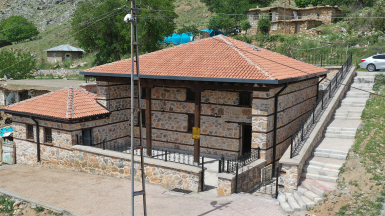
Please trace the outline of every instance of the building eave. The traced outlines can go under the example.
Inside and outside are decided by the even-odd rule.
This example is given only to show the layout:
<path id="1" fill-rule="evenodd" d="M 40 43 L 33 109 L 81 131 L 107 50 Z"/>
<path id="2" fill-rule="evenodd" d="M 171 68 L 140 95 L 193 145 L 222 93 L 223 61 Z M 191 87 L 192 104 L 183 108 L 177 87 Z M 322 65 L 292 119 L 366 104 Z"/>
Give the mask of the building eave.
<path id="1" fill-rule="evenodd" d="M 25 112 L 21 112 L 4 109 L 0 109 L 0 111 L 2 111 L 5 113 L 13 114 L 18 115 L 24 116 L 35 117 L 41 119 L 47 120 L 56 121 L 67 123 L 73 123 L 85 120 L 90 120 L 96 118 L 103 118 L 108 117 L 111 115 L 111 111 L 107 113 L 90 116 L 82 117 L 81 118 L 67 119 L 60 118 L 35 114 Z"/>
<path id="2" fill-rule="evenodd" d="M 140 78 L 149 79 L 156 79 L 173 80 L 196 81 L 220 82 L 242 83 L 263 84 L 280 84 L 294 82 L 303 80 L 322 75 L 327 74 L 327 71 L 326 71 L 315 74 L 312 74 L 305 76 L 298 77 L 280 80 L 273 80 L 251 79 L 247 79 L 225 78 L 221 78 L 199 77 L 176 76 L 170 76 L 148 75 L 140 75 Z M 118 77 L 131 78 L 131 74 L 106 73 L 96 72 L 81 72 L 79 73 L 86 76 L 99 77 Z"/>

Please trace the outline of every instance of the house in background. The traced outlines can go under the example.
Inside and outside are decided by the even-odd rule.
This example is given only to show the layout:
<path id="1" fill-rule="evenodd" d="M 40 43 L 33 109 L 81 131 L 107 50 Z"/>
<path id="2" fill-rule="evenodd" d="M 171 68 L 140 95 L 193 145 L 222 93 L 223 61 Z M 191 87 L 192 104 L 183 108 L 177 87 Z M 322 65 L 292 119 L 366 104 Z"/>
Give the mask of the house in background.
<path id="1" fill-rule="evenodd" d="M 283 7 L 276 6 L 278 7 L 272 7 L 258 8 L 250 9 L 247 13 L 247 18 L 252 26 L 252 30 L 249 30 L 251 34 L 255 34 L 258 30 L 258 21 L 261 16 L 265 15 L 269 16 L 271 22 L 270 31 L 271 34 L 295 34 L 313 28 L 322 24 L 329 23 L 333 22 L 336 18 L 343 16 L 342 10 L 336 6 L 321 6 L 301 8 Z M 285 13 L 286 15 L 286 21 L 285 18 Z"/>
<path id="2" fill-rule="evenodd" d="M 68 45 L 61 45 L 44 51 L 48 52 L 47 53 L 47 58 L 48 62 L 53 63 L 68 61 L 73 60 L 81 59 L 84 52 L 85 52 L 83 49 L 72 46 L 67 44 Z"/>

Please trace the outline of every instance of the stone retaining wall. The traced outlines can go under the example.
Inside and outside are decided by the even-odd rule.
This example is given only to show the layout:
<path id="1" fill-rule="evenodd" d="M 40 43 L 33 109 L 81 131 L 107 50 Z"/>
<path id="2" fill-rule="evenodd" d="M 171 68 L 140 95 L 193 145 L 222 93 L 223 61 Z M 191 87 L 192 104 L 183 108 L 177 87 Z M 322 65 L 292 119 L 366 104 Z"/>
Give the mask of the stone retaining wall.
<path id="1" fill-rule="evenodd" d="M 217 191 L 219 196 L 228 196 L 235 192 L 236 181 L 237 183 L 237 193 L 242 192 L 247 192 L 251 189 L 258 183 L 261 181 L 261 168 L 265 167 L 267 161 L 260 159 L 238 170 L 238 179 L 236 180 L 235 173 L 218 173 L 218 187 Z"/>
<path id="2" fill-rule="evenodd" d="M 332 118 L 335 111 L 338 107 L 341 99 L 349 89 L 349 85 L 354 77 L 356 73 L 355 72 L 355 67 L 353 67 L 346 77 L 343 83 L 337 91 L 332 100 L 324 112 L 321 118 L 298 154 L 292 158 L 290 158 L 290 154 L 291 148 L 287 149 L 283 156 L 278 163 L 282 164 L 282 171 L 285 171 L 286 173 L 281 175 L 284 182 L 285 190 L 287 192 L 293 193 L 297 189 L 301 175 L 303 167 L 306 161 L 312 154 L 314 148 L 322 138 L 327 125 Z"/>
<path id="3" fill-rule="evenodd" d="M 86 146 L 74 146 L 70 149 L 58 148 L 53 146 L 41 145 L 41 162 L 37 162 L 36 143 L 34 142 L 19 140 L 15 140 L 17 164 L 21 164 L 74 171 L 113 177 L 131 179 L 131 155 L 124 153 L 109 151 Z M 201 168 L 159 160 L 149 158 L 145 158 L 145 170 L 146 182 L 161 185 L 167 189 L 177 188 L 197 192 L 201 191 Z M 139 156 L 135 156 L 135 181 L 141 181 L 140 160 Z"/>
<path id="4" fill-rule="evenodd" d="M 54 70 L 40 70 L 35 74 L 39 75 L 41 74 L 45 76 L 50 75 L 56 76 L 60 76 L 64 77 L 70 75 L 79 75 L 79 71 L 80 72 L 84 70 L 74 69 L 58 69 Z"/>

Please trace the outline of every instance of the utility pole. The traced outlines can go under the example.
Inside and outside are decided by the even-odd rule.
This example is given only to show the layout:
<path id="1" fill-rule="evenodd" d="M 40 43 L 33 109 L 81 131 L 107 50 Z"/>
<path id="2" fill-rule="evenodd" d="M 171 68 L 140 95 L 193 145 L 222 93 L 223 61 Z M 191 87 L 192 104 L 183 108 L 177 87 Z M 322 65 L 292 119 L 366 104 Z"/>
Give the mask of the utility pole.
<path id="1" fill-rule="evenodd" d="M 283 13 L 284 13 L 285 19 L 285 35 L 286 33 L 286 0 L 285 1 L 285 9 Z"/>
<path id="2" fill-rule="evenodd" d="M 134 216 L 134 197 L 142 195 L 143 197 L 143 202 L 144 216 L 147 216 L 146 205 L 145 179 L 143 147 L 142 142 L 142 128 L 141 95 L 140 77 L 139 68 L 139 54 L 137 26 L 137 12 L 141 10 L 140 8 L 136 8 L 136 0 L 126 0 L 131 2 L 131 14 L 126 15 L 124 19 L 126 23 L 131 22 L 131 120 L 130 124 L 131 128 L 131 183 L 131 215 Z M 134 146 L 134 118 L 135 110 L 134 95 L 135 73 L 135 62 L 136 64 L 137 79 L 138 93 L 139 119 L 138 119 L 140 127 L 140 142 L 139 146 Z M 140 191 L 135 191 L 134 184 L 134 177 L 135 179 L 134 170 L 134 150 L 140 150 L 140 158 L 141 156 L 140 167 L 141 172 L 142 190 Z"/>

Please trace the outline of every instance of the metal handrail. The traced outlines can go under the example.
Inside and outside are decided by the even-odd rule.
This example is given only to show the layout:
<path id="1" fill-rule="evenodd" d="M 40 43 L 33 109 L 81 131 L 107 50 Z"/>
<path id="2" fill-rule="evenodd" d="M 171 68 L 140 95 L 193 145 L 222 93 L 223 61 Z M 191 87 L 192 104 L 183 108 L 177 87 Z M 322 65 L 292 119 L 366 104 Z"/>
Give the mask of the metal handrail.
<path id="1" fill-rule="evenodd" d="M 345 62 L 341 68 L 330 81 L 330 82 L 326 89 L 322 93 L 321 97 L 319 97 L 315 104 L 314 104 L 312 108 L 302 120 L 297 129 L 291 136 L 291 143 L 290 158 L 292 158 L 294 153 L 299 147 L 301 143 L 305 141 L 305 139 L 312 131 L 315 125 L 319 119 L 325 108 L 328 103 L 329 103 L 344 79 L 350 70 L 352 66 L 352 54 L 350 54 L 348 58 Z"/>

